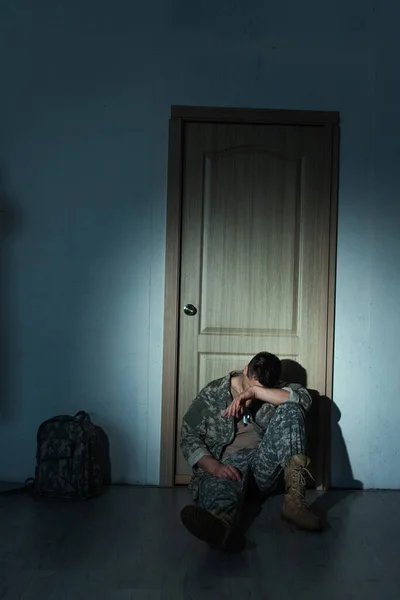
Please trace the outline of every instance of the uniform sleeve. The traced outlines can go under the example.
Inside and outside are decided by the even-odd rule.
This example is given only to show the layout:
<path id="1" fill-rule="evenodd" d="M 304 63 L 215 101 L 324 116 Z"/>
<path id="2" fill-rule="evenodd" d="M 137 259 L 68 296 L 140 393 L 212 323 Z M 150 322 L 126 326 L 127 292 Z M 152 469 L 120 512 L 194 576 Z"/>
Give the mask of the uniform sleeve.
<path id="1" fill-rule="evenodd" d="M 310 409 L 312 402 L 311 396 L 307 390 L 299 384 L 289 384 L 282 388 L 290 393 L 289 397 L 286 402 L 298 403 L 306 412 Z"/>
<path id="2" fill-rule="evenodd" d="M 207 427 L 207 423 L 209 412 L 209 407 L 202 394 L 199 394 L 190 407 L 183 419 L 180 438 L 180 447 L 184 457 L 192 468 L 197 464 L 200 459 L 207 455 L 212 456 L 205 443 Z"/>

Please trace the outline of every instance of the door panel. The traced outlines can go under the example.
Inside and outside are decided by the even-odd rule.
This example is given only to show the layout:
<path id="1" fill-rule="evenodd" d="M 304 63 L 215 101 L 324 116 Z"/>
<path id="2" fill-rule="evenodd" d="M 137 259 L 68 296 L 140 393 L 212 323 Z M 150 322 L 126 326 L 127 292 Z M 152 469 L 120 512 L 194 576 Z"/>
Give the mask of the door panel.
<path id="1" fill-rule="evenodd" d="M 202 238 L 203 246 L 201 268 L 200 332 L 222 334 L 269 334 L 275 331 L 292 333 L 296 330 L 298 278 L 298 200 L 297 180 L 300 165 L 294 161 L 286 161 L 277 156 L 254 149 L 239 148 L 235 151 L 216 153 L 206 156 L 204 168 L 205 181 L 203 203 L 204 216 L 202 227 Z M 246 298 L 245 306 L 247 310 L 243 311 L 243 289 L 253 293 Z M 281 224 L 285 222 L 285 245 L 281 244 Z M 224 281 L 223 285 L 219 285 L 217 294 L 214 283 Z M 276 264 L 285 264 L 285 268 L 277 270 Z M 220 310 L 225 306 L 229 306 L 229 311 Z"/>
<path id="2" fill-rule="evenodd" d="M 242 369 L 258 351 L 267 350 L 281 357 L 298 361 L 308 372 L 308 386 L 323 392 L 325 388 L 326 368 L 331 168 L 331 144 L 329 129 L 322 126 L 256 125 L 197 123 L 186 123 L 184 133 L 180 308 L 178 395 L 177 423 L 179 428 L 184 414 L 199 390 L 208 382 L 234 369 Z M 177 447 L 176 456 L 176 481 L 182 482 L 190 471 Z M 182 308 L 190 302 L 198 309 L 195 316 L 186 316 Z"/>

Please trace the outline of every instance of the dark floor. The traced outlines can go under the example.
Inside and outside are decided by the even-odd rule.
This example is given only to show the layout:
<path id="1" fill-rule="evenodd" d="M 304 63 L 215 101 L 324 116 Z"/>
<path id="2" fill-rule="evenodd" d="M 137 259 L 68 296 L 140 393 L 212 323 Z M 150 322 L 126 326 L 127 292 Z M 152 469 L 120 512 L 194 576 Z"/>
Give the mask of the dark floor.
<path id="1" fill-rule="evenodd" d="M 111 487 L 99 498 L 85 502 L 36 500 L 24 493 L 0 494 L 0 600 L 115 600 L 272 600 L 293 600 L 400 599 L 400 492 L 334 492 L 317 496 L 315 502 L 319 511 L 327 511 L 330 527 L 324 534 L 309 534 L 296 531 L 279 519 L 281 496 L 269 499 L 249 529 L 247 550 L 240 556 L 227 556 L 211 550 L 188 534 L 180 525 L 179 512 L 188 499 L 187 490 L 128 487 Z"/>

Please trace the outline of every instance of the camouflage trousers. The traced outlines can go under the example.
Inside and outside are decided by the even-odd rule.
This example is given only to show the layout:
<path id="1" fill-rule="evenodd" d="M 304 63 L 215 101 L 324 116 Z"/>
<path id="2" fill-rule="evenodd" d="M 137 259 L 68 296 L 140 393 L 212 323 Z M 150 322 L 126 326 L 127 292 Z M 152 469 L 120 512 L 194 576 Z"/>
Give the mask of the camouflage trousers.
<path id="1" fill-rule="evenodd" d="M 242 449 L 224 459 L 222 463 L 234 465 L 241 472 L 241 480 L 237 482 L 229 479 L 218 478 L 208 473 L 203 473 L 199 476 L 198 501 L 201 506 L 232 521 L 238 516 L 251 479 L 262 494 L 267 494 L 273 490 L 279 481 L 286 461 L 294 455 L 306 453 L 306 442 L 305 423 L 302 409 L 295 403 L 286 403 L 277 407 L 258 448 L 254 449 Z"/>

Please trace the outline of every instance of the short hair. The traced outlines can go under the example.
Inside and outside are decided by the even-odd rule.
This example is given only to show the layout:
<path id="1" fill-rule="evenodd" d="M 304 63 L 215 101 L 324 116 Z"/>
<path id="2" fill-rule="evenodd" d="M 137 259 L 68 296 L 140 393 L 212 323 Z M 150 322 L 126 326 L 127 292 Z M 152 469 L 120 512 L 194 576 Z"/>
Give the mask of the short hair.
<path id="1" fill-rule="evenodd" d="M 254 378 L 263 386 L 267 388 L 274 388 L 279 382 L 281 374 L 281 360 L 275 355 L 268 352 L 261 352 L 254 356 L 248 365 L 248 376 Z"/>

